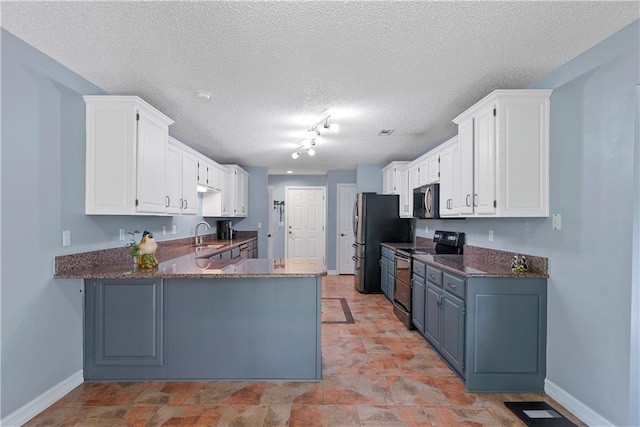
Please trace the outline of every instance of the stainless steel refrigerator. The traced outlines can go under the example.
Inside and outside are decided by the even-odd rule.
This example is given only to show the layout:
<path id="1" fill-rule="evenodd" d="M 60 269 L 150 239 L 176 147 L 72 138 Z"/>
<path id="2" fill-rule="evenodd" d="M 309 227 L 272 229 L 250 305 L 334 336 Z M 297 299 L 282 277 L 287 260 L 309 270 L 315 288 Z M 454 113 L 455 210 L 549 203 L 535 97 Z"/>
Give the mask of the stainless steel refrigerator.
<path id="1" fill-rule="evenodd" d="M 375 193 L 358 193 L 354 204 L 353 215 L 354 244 L 355 252 L 353 259 L 355 263 L 355 286 L 358 291 L 365 293 L 377 293 L 381 292 L 380 276 L 381 272 L 379 263 L 381 256 L 380 244 L 386 242 L 400 243 L 413 242 L 414 233 L 413 220 L 399 217 L 399 195 L 383 195 Z"/>

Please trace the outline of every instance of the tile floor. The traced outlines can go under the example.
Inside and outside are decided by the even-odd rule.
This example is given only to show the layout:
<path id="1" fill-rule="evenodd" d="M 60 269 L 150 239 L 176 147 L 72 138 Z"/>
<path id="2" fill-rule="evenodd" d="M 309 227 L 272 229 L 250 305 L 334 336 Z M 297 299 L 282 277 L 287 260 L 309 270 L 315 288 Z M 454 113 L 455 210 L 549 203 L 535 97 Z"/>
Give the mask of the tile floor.
<path id="1" fill-rule="evenodd" d="M 323 319 L 327 322 L 322 325 L 323 382 L 102 382 L 84 383 L 27 424 L 27 426 L 327 426 L 525 426 L 503 405 L 503 401 L 545 400 L 579 426 L 585 426 L 553 400 L 543 394 L 466 393 L 462 383 L 417 332 L 406 330 L 394 316 L 390 302 L 382 295 L 363 295 L 354 290 L 352 276 L 327 276 L 323 281 Z M 345 298 L 353 319 L 353 324 L 344 313 L 341 298 Z"/>

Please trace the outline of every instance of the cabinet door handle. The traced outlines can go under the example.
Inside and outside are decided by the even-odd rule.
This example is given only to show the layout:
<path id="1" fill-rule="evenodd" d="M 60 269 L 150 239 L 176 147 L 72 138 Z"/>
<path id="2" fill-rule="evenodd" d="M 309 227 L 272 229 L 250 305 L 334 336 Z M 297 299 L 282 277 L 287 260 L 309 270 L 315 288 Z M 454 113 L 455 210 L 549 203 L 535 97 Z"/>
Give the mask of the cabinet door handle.
<path id="1" fill-rule="evenodd" d="M 465 204 L 468 207 L 472 206 L 470 204 L 470 194 L 468 194 L 466 195 Z"/>
<path id="2" fill-rule="evenodd" d="M 454 284 L 449 282 L 448 284 L 451 288 L 456 289 L 457 287 L 458 286 Z"/>
<path id="3" fill-rule="evenodd" d="M 477 193 L 475 194 L 474 195 L 474 207 L 477 207 L 478 205 L 478 197 Z"/>
<path id="4" fill-rule="evenodd" d="M 184 199 L 184 209 L 187 209 L 188 207 L 188 200 L 186 199 Z"/>
<path id="5" fill-rule="evenodd" d="M 170 205 L 170 197 L 168 196 L 166 196 L 166 206 L 164 207 L 169 207 Z"/>

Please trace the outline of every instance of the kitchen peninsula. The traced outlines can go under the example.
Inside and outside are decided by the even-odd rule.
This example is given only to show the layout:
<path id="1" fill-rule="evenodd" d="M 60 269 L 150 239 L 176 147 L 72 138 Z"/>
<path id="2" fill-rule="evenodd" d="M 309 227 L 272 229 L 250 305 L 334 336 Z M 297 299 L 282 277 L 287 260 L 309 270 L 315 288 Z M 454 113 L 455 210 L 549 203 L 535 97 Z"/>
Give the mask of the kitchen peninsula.
<path id="1" fill-rule="evenodd" d="M 134 269 L 131 260 L 107 261 L 116 249 L 61 257 L 56 260 L 56 278 L 84 278 L 84 380 L 208 379 L 231 380 L 321 380 L 320 328 L 321 324 L 321 278 L 327 271 L 323 261 L 286 259 L 219 258 L 220 253 L 244 242 L 240 240 L 222 246 L 209 244 L 199 247 L 184 245 L 165 246 L 158 256 L 160 263 L 157 269 L 147 270 Z"/>

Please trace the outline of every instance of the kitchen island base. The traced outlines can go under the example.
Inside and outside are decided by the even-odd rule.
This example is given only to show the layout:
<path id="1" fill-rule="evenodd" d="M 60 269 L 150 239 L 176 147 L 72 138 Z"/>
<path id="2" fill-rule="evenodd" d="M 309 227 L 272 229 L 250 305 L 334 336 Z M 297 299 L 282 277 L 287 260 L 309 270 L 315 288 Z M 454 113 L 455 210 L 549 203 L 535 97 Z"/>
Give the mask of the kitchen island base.
<path id="1" fill-rule="evenodd" d="M 85 279 L 84 377 L 88 380 L 271 380 L 313 381 L 321 379 L 321 277 L 308 277 L 177 279 Z"/>

